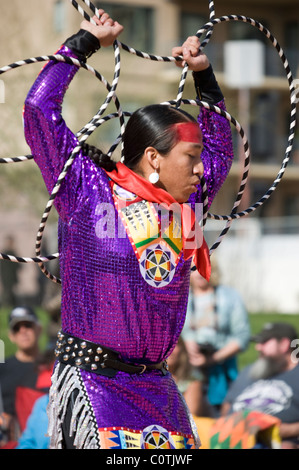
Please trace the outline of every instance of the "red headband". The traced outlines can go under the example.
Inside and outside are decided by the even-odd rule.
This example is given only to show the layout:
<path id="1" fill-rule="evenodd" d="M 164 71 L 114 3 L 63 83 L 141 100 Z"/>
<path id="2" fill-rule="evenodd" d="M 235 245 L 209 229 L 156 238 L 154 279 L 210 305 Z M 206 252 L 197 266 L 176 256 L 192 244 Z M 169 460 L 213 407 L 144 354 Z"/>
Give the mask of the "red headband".
<path id="1" fill-rule="evenodd" d="M 201 144 L 202 146 L 202 134 L 198 124 L 193 122 L 182 122 L 180 123 L 174 124 L 176 131 L 180 141 L 190 142 L 195 143 Z"/>

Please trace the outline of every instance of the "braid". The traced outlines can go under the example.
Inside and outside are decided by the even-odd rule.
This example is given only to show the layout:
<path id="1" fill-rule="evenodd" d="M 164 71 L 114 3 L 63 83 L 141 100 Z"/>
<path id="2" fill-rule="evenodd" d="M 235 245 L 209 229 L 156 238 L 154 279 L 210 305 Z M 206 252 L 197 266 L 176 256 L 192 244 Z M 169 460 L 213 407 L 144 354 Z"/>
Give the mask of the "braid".
<path id="1" fill-rule="evenodd" d="M 88 156 L 98 167 L 102 168 L 107 171 L 112 171 L 117 168 L 116 167 L 116 162 L 115 162 L 106 154 L 105 154 L 99 149 L 94 146 L 84 143 L 82 146 L 82 150 L 84 155 Z"/>

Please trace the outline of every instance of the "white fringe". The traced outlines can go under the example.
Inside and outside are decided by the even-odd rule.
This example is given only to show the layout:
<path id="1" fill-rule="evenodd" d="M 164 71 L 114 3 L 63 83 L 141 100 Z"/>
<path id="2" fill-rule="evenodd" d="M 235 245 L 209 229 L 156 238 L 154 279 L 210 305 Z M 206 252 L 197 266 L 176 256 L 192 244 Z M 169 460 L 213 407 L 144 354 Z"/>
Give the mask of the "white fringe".
<path id="1" fill-rule="evenodd" d="M 58 363 L 52 377 L 52 384 L 49 396 L 49 402 L 47 410 L 49 420 L 48 433 L 50 440 L 50 449 L 63 449 L 63 439 L 62 426 L 66 413 L 69 400 L 72 393 L 76 390 L 78 394 L 75 400 L 72 412 L 70 431 L 70 437 L 74 435 L 74 446 L 78 449 L 99 449 L 100 447 L 97 425 L 80 373 L 76 368 L 68 365 L 59 373 L 60 366 Z"/>

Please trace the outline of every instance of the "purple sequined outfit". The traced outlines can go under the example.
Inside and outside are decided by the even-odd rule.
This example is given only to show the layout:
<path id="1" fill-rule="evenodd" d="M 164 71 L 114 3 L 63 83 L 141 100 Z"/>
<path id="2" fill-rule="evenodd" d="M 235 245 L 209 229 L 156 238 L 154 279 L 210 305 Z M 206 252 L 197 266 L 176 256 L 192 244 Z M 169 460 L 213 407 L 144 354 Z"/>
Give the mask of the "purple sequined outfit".
<path id="1" fill-rule="evenodd" d="M 98 232 L 101 222 L 100 203 L 114 204 L 107 174 L 86 156 L 79 153 L 68 172 L 55 200 L 55 206 L 59 214 L 59 247 L 62 288 L 62 329 L 66 332 L 80 338 L 98 343 L 119 352 L 122 360 L 139 363 L 157 363 L 166 359 L 173 350 L 184 324 L 189 288 L 190 260 L 186 262 L 181 257 L 172 280 L 168 286 L 156 288 L 148 284 L 141 275 L 138 261 L 127 236 L 118 236 L 119 224 L 117 210 L 114 211 L 116 237 L 102 238 Z M 139 431 L 151 425 L 159 425 L 171 433 L 192 436 L 194 431 L 185 405 L 170 374 L 162 375 L 160 371 L 147 371 L 141 375 L 118 372 L 113 379 L 74 368 L 65 372 L 64 382 L 69 381 L 69 389 L 83 387 L 82 396 L 88 405 L 90 435 L 92 426 L 101 430 L 111 428 Z M 78 66 L 50 61 L 42 70 L 27 97 L 24 110 L 25 136 L 36 162 L 41 170 L 47 189 L 51 191 L 66 161 L 77 143 L 76 137 L 67 127 L 61 115 L 61 108 L 64 95 L 70 82 L 78 70 Z M 202 158 L 204 164 L 210 204 L 224 181 L 230 168 L 233 156 L 230 126 L 227 120 L 202 108 L 199 121 L 203 133 L 204 147 Z M 60 425 L 54 410 L 50 426 L 58 447 L 61 436 L 55 427 Z M 54 374 L 52 395 L 57 398 L 62 389 L 61 378 Z M 100 443 L 95 431 L 88 447 L 104 447 L 104 437 Z M 64 45 L 58 53 L 75 57 Z M 190 198 L 194 201 L 200 201 L 200 190 Z M 65 411 L 60 403 L 60 416 Z M 217 105 L 225 108 L 223 101 Z"/>

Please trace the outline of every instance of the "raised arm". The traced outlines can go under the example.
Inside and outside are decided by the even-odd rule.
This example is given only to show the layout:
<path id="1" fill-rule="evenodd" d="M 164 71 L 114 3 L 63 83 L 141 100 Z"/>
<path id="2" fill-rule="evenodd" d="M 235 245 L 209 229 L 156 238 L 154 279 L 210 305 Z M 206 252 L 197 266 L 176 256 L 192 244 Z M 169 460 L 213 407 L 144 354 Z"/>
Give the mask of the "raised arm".
<path id="1" fill-rule="evenodd" d="M 224 182 L 232 164 L 233 158 L 233 148 L 230 124 L 225 118 L 214 112 L 202 107 L 198 119 L 199 124 L 202 131 L 204 148 L 201 156 L 204 166 L 204 175 L 206 180 L 209 198 L 209 207 Z M 172 50 L 172 55 L 175 57 L 179 55 L 183 57 L 183 61 L 177 61 L 176 66 L 183 67 L 187 61 L 189 68 L 192 72 L 197 95 L 200 100 L 216 106 L 225 111 L 224 98 L 213 72 L 213 69 L 206 55 L 200 52 L 200 44 L 199 39 L 195 36 L 191 36 L 185 41 L 181 47 L 177 47 Z"/>
<path id="2" fill-rule="evenodd" d="M 78 70 L 77 66 L 51 60 L 42 70 L 26 98 L 24 109 L 24 126 L 26 139 L 36 162 L 40 167 L 47 189 L 51 192 L 67 159 L 78 142 L 75 136 L 66 125 L 62 117 L 62 105 L 64 96 L 71 81 Z M 123 29 L 121 25 L 111 19 L 103 10 L 101 19 L 94 18 L 98 25 L 83 21 L 79 32 L 68 39 L 57 53 L 84 61 L 101 46 L 106 47 L 110 46 Z M 68 187 L 72 189 L 66 192 L 66 188 L 61 188 L 63 197 L 58 198 L 56 206 L 61 216 L 71 213 L 77 186 L 80 180 L 80 169 L 79 165 L 67 175 Z"/>

